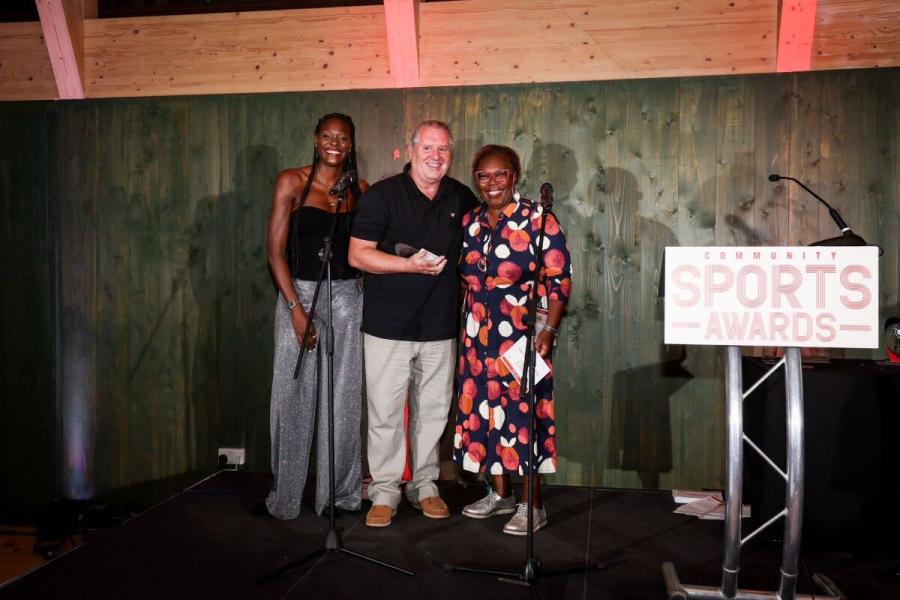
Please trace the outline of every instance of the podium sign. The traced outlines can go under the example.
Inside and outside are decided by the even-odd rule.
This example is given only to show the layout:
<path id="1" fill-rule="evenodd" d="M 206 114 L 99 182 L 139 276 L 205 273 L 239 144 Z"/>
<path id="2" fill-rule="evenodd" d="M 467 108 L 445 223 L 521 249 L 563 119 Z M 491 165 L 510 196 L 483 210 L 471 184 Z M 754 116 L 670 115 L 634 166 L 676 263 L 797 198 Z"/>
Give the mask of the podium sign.
<path id="1" fill-rule="evenodd" d="M 745 346 L 876 348 L 879 342 L 877 247 L 667 247 L 665 251 L 665 344 L 683 344 Z"/>

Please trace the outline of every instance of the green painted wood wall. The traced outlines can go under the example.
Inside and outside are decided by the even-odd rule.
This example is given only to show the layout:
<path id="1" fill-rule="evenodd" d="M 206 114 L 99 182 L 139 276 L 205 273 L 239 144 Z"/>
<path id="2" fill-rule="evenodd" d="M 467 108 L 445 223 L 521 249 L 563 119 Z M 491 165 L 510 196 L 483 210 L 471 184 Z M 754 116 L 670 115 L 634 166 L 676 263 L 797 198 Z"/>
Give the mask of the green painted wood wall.
<path id="1" fill-rule="evenodd" d="M 310 162 L 314 121 L 325 112 L 342 111 L 355 117 L 362 175 L 372 182 L 402 168 L 405 139 L 416 121 L 433 117 L 449 121 L 457 137 L 453 175 L 467 182 L 470 156 L 482 143 L 505 143 L 519 150 L 525 170 L 522 187 L 532 195 L 543 180 L 555 184 L 558 213 L 569 237 L 575 268 L 574 292 L 559 348 L 558 409 L 561 461 L 555 483 L 632 487 L 719 487 L 723 476 L 722 364 L 716 349 L 663 346 L 661 301 L 656 297 L 661 252 L 666 245 L 803 245 L 837 233 L 826 212 L 798 190 L 766 181 L 769 172 L 791 173 L 830 199 L 862 236 L 886 247 L 880 275 L 882 315 L 900 314 L 900 268 L 896 246 L 900 233 L 900 69 L 771 76 L 335 93 L 222 96 L 0 105 L 2 161 L 4 248 L 21 259 L 3 265 L 5 281 L 21 282 L 19 291 L 4 285 L 4 339 L 28 340 L 38 365 L 31 383 L 4 376 L 2 408 L 8 414 L 53 398 L 54 326 L 62 331 L 60 355 L 79 354 L 85 361 L 58 383 L 88 401 L 95 440 L 91 469 L 99 492 L 213 467 L 216 446 L 246 446 L 249 469 L 268 467 L 268 417 L 274 290 L 266 266 L 265 234 L 272 185 L 278 169 Z M 59 275 L 55 277 L 47 233 L 58 220 Z M 34 427 L 45 433 L 56 407 L 43 405 Z M 5 444 L 26 448 L 26 435 L 14 430 Z M 59 322 L 53 321 L 53 282 L 59 282 Z M 21 319 L 23 305 L 41 314 Z M 4 364 L 4 374 L 23 369 Z"/>
<path id="2" fill-rule="evenodd" d="M 52 158 L 47 149 L 51 117 L 46 111 L 32 107 L 17 107 L 13 113 L 0 108 L 0 264 L 0 515 L 19 514 L 55 492 L 58 476 L 58 442 L 56 380 L 56 332 L 53 249 L 54 245 L 54 228 L 51 206 L 49 167 Z"/>

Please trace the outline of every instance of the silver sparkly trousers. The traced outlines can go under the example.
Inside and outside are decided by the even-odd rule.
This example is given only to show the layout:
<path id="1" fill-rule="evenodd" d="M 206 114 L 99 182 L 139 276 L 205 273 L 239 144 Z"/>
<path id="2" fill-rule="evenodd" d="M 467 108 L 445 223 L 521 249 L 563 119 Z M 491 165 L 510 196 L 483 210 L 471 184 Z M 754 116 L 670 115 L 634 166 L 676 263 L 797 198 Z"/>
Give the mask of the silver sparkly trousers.
<path id="1" fill-rule="evenodd" d="M 316 433 L 317 472 L 315 510 L 320 515 L 329 503 L 328 451 L 327 366 L 324 344 L 325 340 L 326 290 L 322 287 L 314 319 L 320 342 L 316 350 L 305 355 L 298 379 L 293 379 L 299 348 L 286 301 L 279 293 L 275 313 L 275 345 L 270 420 L 273 487 L 266 501 L 269 514 L 280 519 L 292 519 L 298 517 L 308 470 L 313 433 Z M 361 444 L 360 421 L 362 398 L 361 384 L 362 376 L 361 337 L 362 293 L 356 279 L 333 281 L 333 323 L 335 331 L 334 372 L 335 502 L 338 507 L 348 510 L 359 510 L 361 502 Z M 295 280 L 294 285 L 303 306 L 308 311 L 317 282 Z"/>

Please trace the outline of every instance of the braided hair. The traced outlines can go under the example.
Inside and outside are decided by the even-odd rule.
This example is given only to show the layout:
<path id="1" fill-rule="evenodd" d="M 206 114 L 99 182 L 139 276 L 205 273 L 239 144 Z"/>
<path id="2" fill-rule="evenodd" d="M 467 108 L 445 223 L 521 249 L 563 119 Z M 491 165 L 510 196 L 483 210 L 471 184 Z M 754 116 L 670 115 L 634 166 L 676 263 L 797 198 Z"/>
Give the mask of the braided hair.
<path id="1" fill-rule="evenodd" d="M 292 213 L 287 246 L 287 260 L 293 276 L 299 268 L 300 244 L 300 236 L 297 230 L 295 220 L 299 215 L 299 209 L 304 206 L 315 178 L 320 160 L 317 146 L 314 144 L 313 156 L 309 176 L 300 194 L 298 208 Z M 358 200 L 362 194 L 359 182 L 355 135 L 355 125 L 351 117 L 345 114 L 336 112 L 326 114 L 319 119 L 314 130 L 315 136 L 319 135 L 325 123 L 333 119 L 340 120 L 349 127 L 351 147 L 340 175 L 350 171 L 357 172 L 357 176 L 353 178 L 349 188 L 353 195 L 354 199 Z M 351 225 L 348 219 L 348 233 Z"/>

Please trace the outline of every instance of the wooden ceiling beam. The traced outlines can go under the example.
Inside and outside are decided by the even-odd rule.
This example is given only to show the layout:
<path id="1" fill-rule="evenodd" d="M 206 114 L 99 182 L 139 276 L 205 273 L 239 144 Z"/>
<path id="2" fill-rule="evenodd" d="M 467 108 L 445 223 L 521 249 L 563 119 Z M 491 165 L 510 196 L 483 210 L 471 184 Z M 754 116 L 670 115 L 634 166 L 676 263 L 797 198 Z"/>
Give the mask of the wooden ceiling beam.
<path id="1" fill-rule="evenodd" d="M 783 0 L 781 5 L 776 68 L 776 72 L 810 71 L 812 61 L 813 41 L 816 22 L 816 15 L 818 0 Z"/>
<path id="2" fill-rule="evenodd" d="M 384 0 L 384 8 L 391 81 L 395 87 L 417 87 L 420 83 L 419 55 L 417 25 L 418 0 Z"/>
<path id="3" fill-rule="evenodd" d="M 40 21 L 54 76 L 58 93 L 60 99 L 85 99 L 84 80 L 84 41 L 83 30 L 84 6 L 81 0 L 36 0 Z"/>
<path id="4" fill-rule="evenodd" d="M 65 23 L 74 59 L 60 64 L 80 67 L 87 98 L 310 91 L 497 84 L 750 74 L 788 71 L 900 66 L 900 1 L 891 0 L 780 0 L 783 6 L 771 0 L 695 0 L 673 3 L 669 0 L 545 0 L 421 2 L 392 0 L 369 6 L 114 19 L 89 17 L 96 0 L 83 0 L 83 59 L 78 45 L 82 37 Z M 58 36 L 44 34 L 41 22 L 0 24 L 0 101 L 80 97 L 79 93 L 56 93 L 64 78 L 55 75 L 49 57 L 61 54 L 47 48 Z M 54 6 L 79 9 L 76 0 L 54 0 Z M 406 58 L 393 39 L 389 54 L 388 32 L 398 33 Z M 391 10 L 397 8 L 404 26 L 395 26 Z M 799 50 L 800 61 L 787 61 L 794 50 Z M 807 39 L 814 34 L 811 52 Z"/>
<path id="5" fill-rule="evenodd" d="M 820 0 L 816 13 L 816 24 L 812 70 L 887 67 L 900 67 L 900 2 L 881 0 Z"/>

